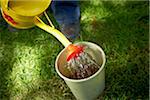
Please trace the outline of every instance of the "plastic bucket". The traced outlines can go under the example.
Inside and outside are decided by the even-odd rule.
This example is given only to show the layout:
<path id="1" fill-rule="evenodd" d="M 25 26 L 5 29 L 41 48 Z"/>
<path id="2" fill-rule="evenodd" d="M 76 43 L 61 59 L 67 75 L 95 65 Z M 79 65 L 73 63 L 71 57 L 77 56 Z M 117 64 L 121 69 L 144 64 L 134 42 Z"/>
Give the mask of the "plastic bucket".
<path id="1" fill-rule="evenodd" d="M 92 57 L 96 60 L 97 63 L 101 65 L 100 69 L 94 74 L 91 76 L 87 78 L 83 79 L 70 79 L 66 77 L 63 75 L 63 71 L 62 67 L 66 64 L 66 60 L 65 56 L 66 52 L 66 48 L 65 48 L 61 51 L 57 57 L 55 64 L 55 67 L 57 72 L 61 78 L 63 78 L 66 83 L 71 90 L 74 95 L 77 99 L 78 100 L 94 100 L 101 94 L 105 87 L 105 67 L 104 67 L 106 60 L 105 55 L 102 49 L 97 45 L 93 43 L 87 42 L 80 42 L 76 44 L 81 44 L 93 49 L 94 53 L 91 53 Z"/>

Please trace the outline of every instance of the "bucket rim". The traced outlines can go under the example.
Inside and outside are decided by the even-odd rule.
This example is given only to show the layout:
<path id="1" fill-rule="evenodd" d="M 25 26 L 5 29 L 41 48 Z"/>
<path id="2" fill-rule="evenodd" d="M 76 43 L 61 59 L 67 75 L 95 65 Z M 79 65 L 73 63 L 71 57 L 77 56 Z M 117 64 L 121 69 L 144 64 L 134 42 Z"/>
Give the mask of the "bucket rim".
<path id="1" fill-rule="evenodd" d="M 76 82 L 84 82 L 92 79 L 98 75 L 99 73 L 103 71 L 106 61 L 106 57 L 104 52 L 101 47 L 96 44 L 95 43 L 82 41 L 83 42 L 78 42 L 74 44 L 84 43 L 82 44 L 88 44 L 95 45 L 100 51 L 102 53 L 102 57 L 103 61 L 101 66 L 97 72 L 90 76 L 86 78 L 82 79 L 71 79 L 67 77 L 62 74 L 61 73 L 58 68 L 57 63 L 60 56 L 66 49 L 67 47 L 62 50 L 58 55 L 55 62 L 55 69 L 57 73 L 58 73 L 60 77 L 64 79 L 65 81 Z"/>

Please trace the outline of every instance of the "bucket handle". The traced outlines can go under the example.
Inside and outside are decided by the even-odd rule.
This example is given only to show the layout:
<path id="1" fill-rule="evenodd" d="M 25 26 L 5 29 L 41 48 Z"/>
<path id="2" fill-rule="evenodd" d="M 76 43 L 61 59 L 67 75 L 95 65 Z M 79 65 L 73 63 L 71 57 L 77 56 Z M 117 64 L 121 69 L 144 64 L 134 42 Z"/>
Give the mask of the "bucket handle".
<path id="1" fill-rule="evenodd" d="M 40 28 L 46 31 L 51 34 L 55 37 L 66 47 L 67 47 L 71 44 L 72 44 L 59 30 L 55 29 L 55 28 L 48 16 L 46 12 L 44 12 L 44 14 L 46 17 L 51 26 L 48 25 L 43 22 L 40 18 L 41 17 L 35 16 L 34 19 L 34 24 Z"/>

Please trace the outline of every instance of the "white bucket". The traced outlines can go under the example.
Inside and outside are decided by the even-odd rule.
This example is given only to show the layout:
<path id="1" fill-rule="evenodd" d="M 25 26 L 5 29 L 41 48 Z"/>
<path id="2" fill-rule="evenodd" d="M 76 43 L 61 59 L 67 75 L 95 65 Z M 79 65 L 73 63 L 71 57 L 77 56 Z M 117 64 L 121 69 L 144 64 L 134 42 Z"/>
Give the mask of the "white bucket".
<path id="1" fill-rule="evenodd" d="M 75 44 L 81 44 L 87 46 L 93 50 L 94 51 L 91 55 L 98 64 L 101 65 L 100 69 L 94 74 L 91 76 L 87 78 L 81 79 L 70 79 L 65 76 L 62 74 L 63 72 L 62 68 L 66 62 L 66 56 L 65 58 L 66 49 L 65 47 L 62 51 L 61 51 L 57 57 L 55 64 L 55 67 L 57 72 L 61 78 L 63 78 L 66 83 L 71 90 L 74 95 L 77 99 L 78 100 L 95 100 L 103 91 L 105 87 L 105 67 L 104 67 L 106 60 L 105 55 L 102 49 L 97 45 L 93 43 L 87 42 L 80 42 Z"/>

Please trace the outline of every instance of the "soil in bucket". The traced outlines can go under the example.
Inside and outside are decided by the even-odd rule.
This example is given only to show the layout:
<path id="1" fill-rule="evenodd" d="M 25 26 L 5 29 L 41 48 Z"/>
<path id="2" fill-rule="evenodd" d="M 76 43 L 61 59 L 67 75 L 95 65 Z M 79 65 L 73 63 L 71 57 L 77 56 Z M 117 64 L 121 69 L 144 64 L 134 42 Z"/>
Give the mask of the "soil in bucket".
<path id="1" fill-rule="evenodd" d="M 89 77 L 94 74 L 99 70 L 100 66 L 92 56 L 91 53 L 92 51 L 93 50 L 87 47 L 84 47 L 84 48 L 83 52 L 80 53 L 73 58 L 68 61 L 67 62 L 65 66 L 64 67 L 66 74 L 67 72 L 67 77 L 71 79 L 83 79 Z"/>

